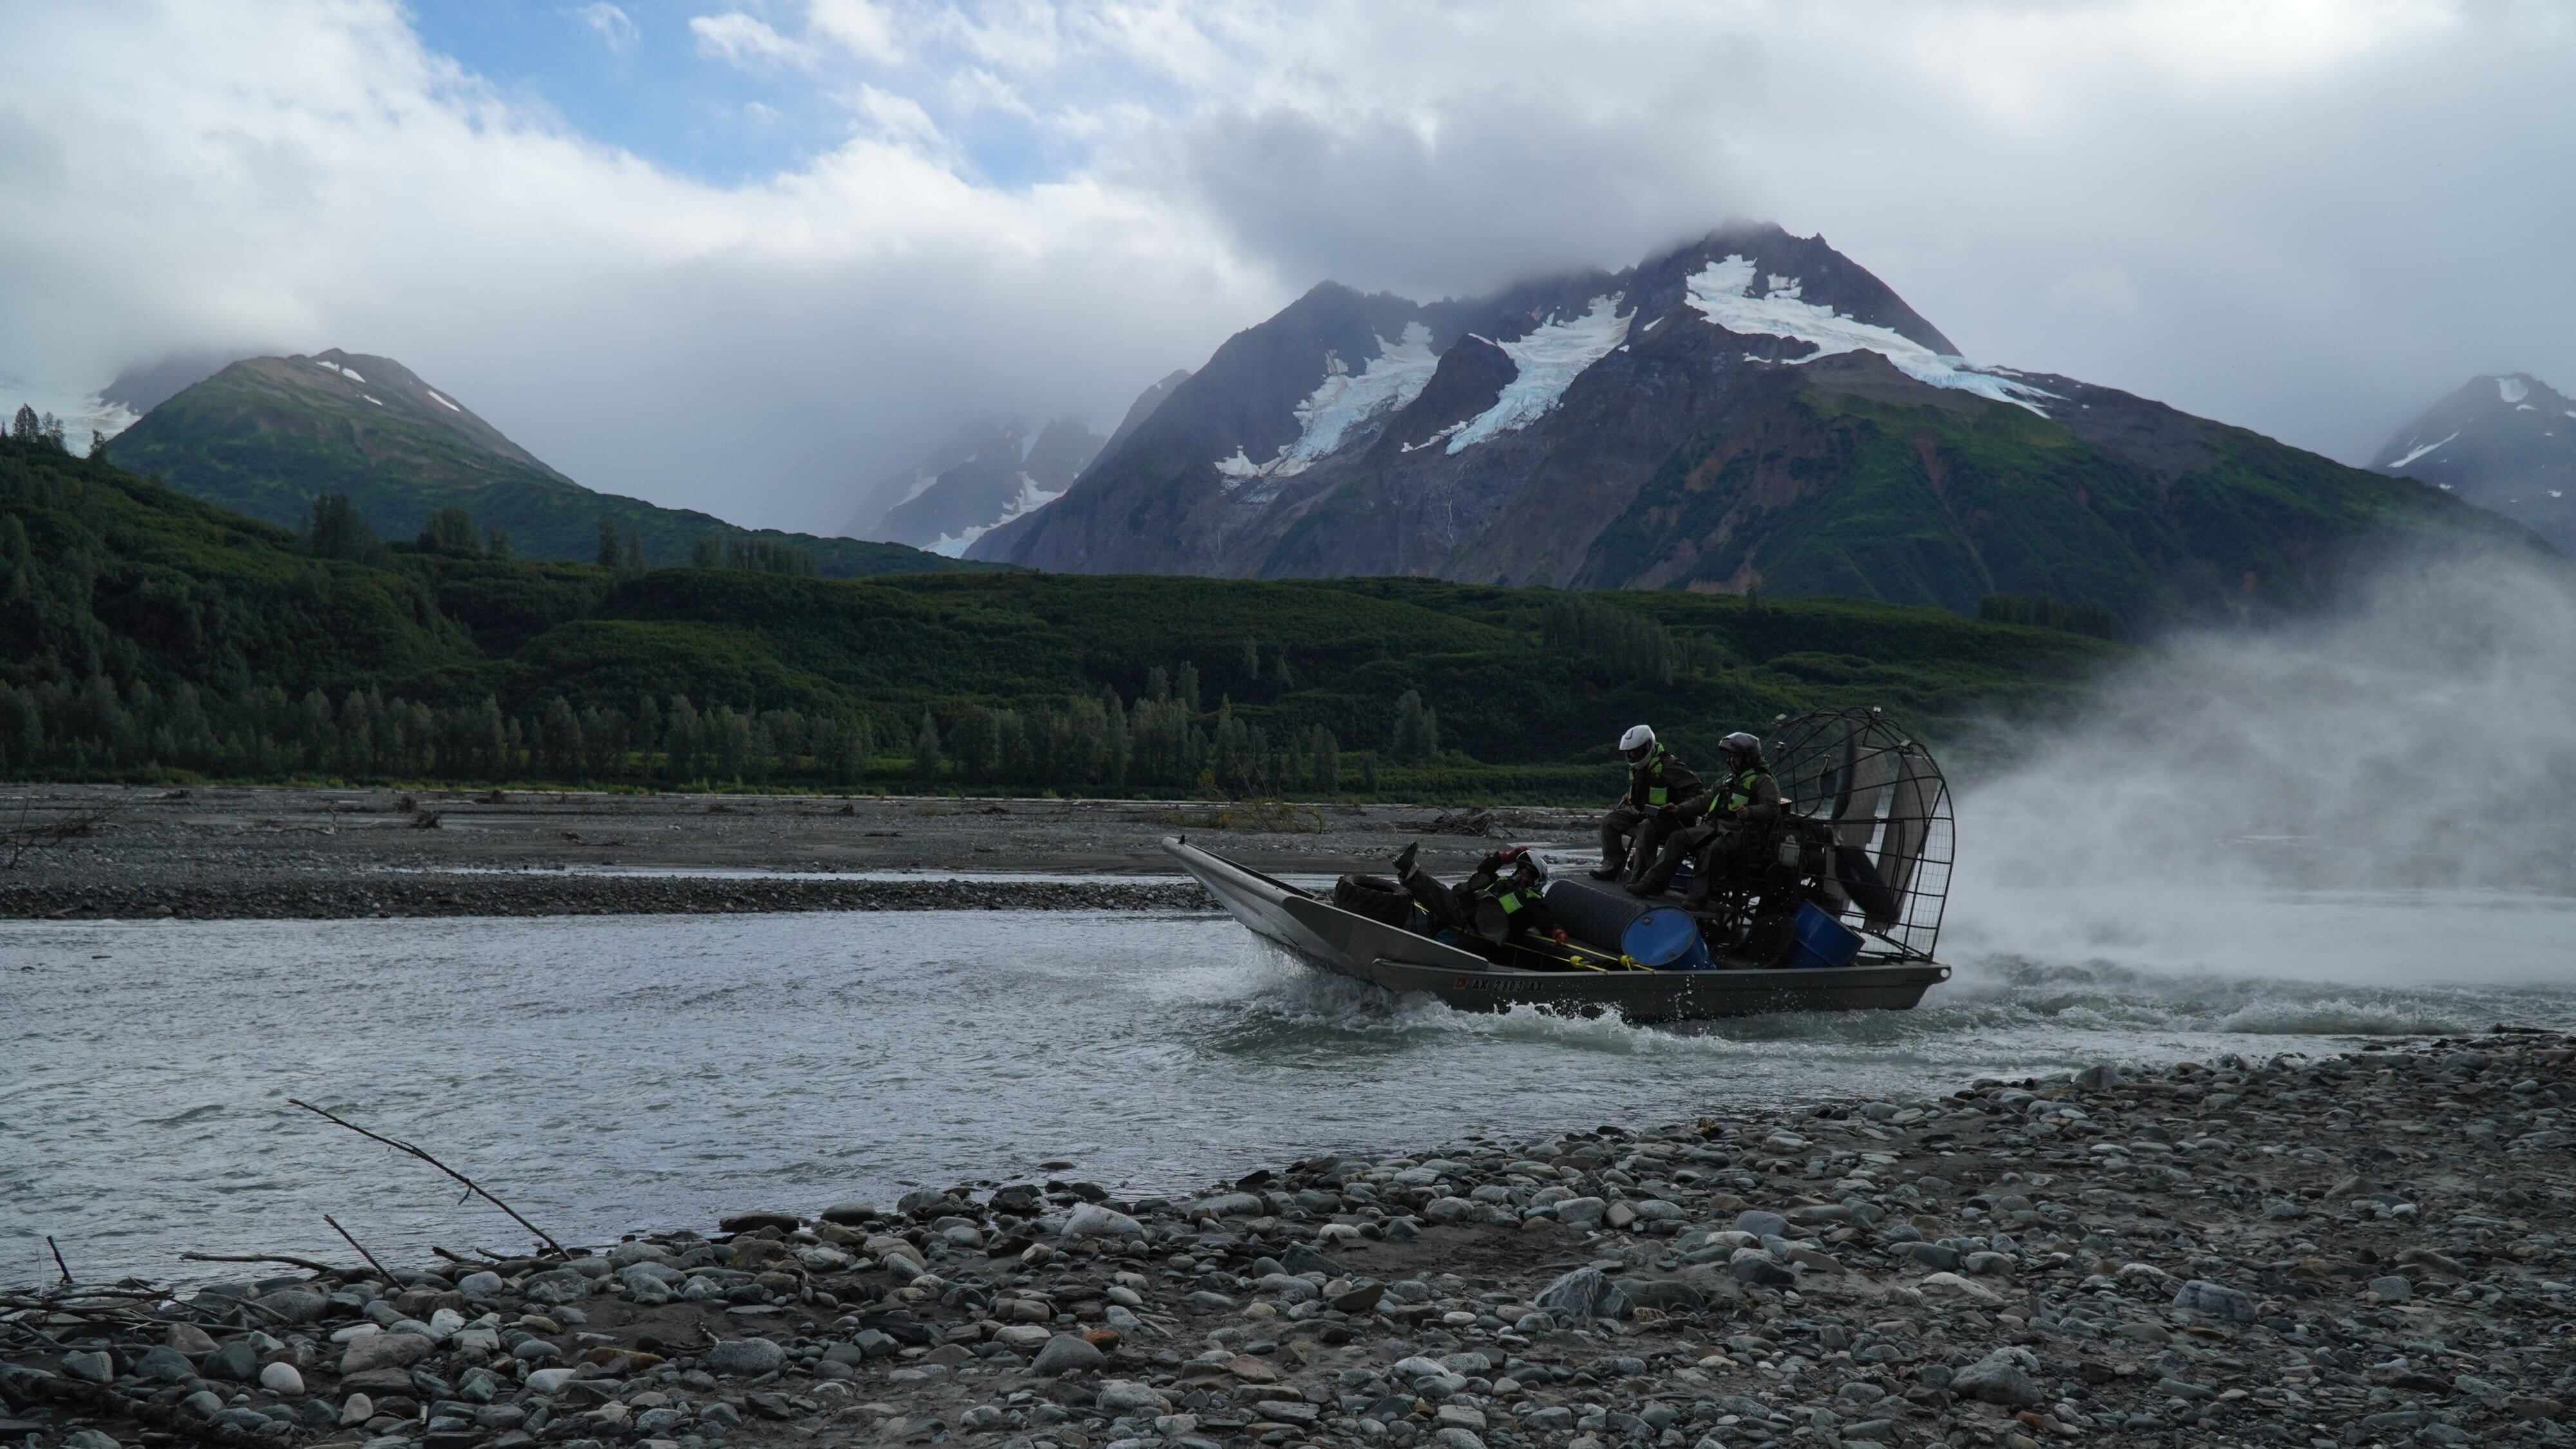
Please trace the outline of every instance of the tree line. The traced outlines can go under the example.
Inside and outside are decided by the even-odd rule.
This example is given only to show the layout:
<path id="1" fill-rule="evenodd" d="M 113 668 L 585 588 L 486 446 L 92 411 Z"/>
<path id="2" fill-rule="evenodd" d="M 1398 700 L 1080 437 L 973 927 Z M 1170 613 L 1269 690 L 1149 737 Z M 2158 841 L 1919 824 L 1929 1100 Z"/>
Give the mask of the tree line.
<path id="1" fill-rule="evenodd" d="M 101 672 L 76 683 L 0 684 L 0 777 L 325 777 L 357 782 L 426 780 L 697 787 L 793 784 L 845 788 L 897 783 L 1066 791 L 1335 796 L 1346 791 L 1344 752 L 1331 730 L 1313 724 L 1273 736 L 1223 700 L 1210 712 L 1173 697 L 1121 701 L 1113 688 L 1036 708 L 963 707 L 904 722 L 862 712 L 836 714 L 695 704 L 684 695 L 638 694 L 628 706 L 575 705 L 559 694 L 515 713 L 488 695 L 475 704 L 437 705 L 388 696 L 379 688 L 350 689 L 336 701 L 317 687 L 298 697 L 271 685 L 227 696 L 189 684 L 117 683 Z M 1357 788 L 1375 790 L 1379 755 L 1368 750 L 1357 757 Z M 1400 712 L 1396 736 L 1420 727 Z M 1398 757 L 1425 760 L 1417 745 Z"/>

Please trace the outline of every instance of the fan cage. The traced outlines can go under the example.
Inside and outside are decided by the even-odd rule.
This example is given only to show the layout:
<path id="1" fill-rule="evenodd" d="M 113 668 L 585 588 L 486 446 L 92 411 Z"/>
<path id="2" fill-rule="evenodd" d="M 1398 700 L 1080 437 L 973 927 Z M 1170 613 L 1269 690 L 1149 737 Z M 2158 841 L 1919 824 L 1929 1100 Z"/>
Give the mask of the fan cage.
<path id="1" fill-rule="evenodd" d="M 1954 860 L 1955 833 L 1948 787 L 1928 749 L 1873 707 L 1816 711 L 1775 721 L 1765 753 L 1790 813 L 1831 827 L 1836 852 L 1859 851 L 1895 900 L 1896 910 L 1873 915 L 1837 880 L 1826 887 L 1845 923 L 1895 950 L 1902 958 L 1930 960 L 1940 931 Z"/>

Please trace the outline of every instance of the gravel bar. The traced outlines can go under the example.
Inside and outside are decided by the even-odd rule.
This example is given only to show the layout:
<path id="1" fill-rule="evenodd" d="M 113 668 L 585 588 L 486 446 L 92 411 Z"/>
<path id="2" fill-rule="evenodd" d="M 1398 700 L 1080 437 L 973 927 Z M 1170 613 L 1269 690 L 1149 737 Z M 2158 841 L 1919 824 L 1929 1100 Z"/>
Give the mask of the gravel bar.
<path id="1" fill-rule="evenodd" d="M 2370 1044 L 2341 1055 L 2094 1068 L 1906 1101 L 1856 1100 L 1507 1144 L 1478 1138 L 1403 1156 L 1313 1158 L 1213 1181 L 1192 1197 L 1136 1199 L 1072 1178 L 919 1187 L 896 1203 L 762 1204 L 718 1222 L 556 1256 L 308 1269 L 198 1287 L 30 1288 L 0 1296 L 0 1439 L 54 1449 L 198 1443 L 386 1449 L 957 1443 L 1008 1449 L 1569 1449 L 2091 1444 L 2334 1446 L 2567 1442 L 2570 1183 L 2565 1124 L 2576 1038 L 2502 1029 L 2483 1037 Z"/>
<path id="2" fill-rule="evenodd" d="M 1214 899 L 1195 883 L 920 880 L 848 880 L 636 877 L 554 874 L 471 876 L 354 876 L 337 873 L 309 878 L 259 876 L 118 884 L 0 884 L 0 919 L 274 918 L 293 919 L 454 916 L 517 916 L 827 911 L 1056 910 L 1170 911 L 1215 909 Z"/>

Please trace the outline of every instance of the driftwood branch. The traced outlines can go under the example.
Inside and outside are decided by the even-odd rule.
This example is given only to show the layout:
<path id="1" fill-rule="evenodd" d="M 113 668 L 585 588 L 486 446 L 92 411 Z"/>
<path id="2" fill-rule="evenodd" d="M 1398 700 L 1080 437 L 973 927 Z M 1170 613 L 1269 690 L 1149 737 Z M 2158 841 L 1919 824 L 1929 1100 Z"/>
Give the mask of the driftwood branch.
<path id="1" fill-rule="evenodd" d="M 288 1099 L 291 1105 L 313 1113 L 358 1134 L 421 1160 L 462 1184 L 471 1194 L 483 1197 L 541 1240 L 558 1256 L 571 1256 L 560 1243 L 493 1194 L 418 1146 L 370 1131 L 316 1106 L 296 1099 Z"/>
<path id="2" fill-rule="evenodd" d="M 46 1240 L 53 1257 L 57 1264 L 61 1283 L 67 1286 L 74 1285 L 74 1280 L 67 1267 L 53 1236 L 48 1233 Z"/>
<path id="3" fill-rule="evenodd" d="M 367 1261 L 384 1280 L 390 1283 L 395 1281 L 392 1274 L 340 1224 L 330 1215 L 325 1213 L 323 1219 Z"/>
<path id="4" fill-rule="evenodd" d="M 214 1255 L 183 1251 L 178 1257 L 190 1261 L 240 1263 L 281 1263 L 302 1267 L 316 1272 L 337 1274 L 341 1269 L 306 1258 L 279 1254 L 251 1255 Z"/>

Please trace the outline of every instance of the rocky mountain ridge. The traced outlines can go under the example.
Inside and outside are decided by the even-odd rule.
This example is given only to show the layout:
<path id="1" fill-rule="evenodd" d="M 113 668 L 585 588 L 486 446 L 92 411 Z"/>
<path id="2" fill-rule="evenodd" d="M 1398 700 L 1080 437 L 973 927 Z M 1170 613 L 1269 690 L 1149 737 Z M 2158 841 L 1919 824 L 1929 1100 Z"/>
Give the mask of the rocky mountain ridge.
<path id="1" fill-rule="evenodd" d="M 2509 534 L 2441 496 L 2081 380 L 1977 366 L 1883 282 L 1823 242 L 1764 224 L 1726 228 L 1622 271 L 1566 273 L 1481 298 L 1423 304 L 1326 283 L 1224 345 L 1053 505 L 986 533 L 967 555 L 1052 569 L 1266 577 L 1398 574 L 1560 587 L 1835 593 L 1972 610 L 1991 592 L 2033 593 L 2102 604 L 2132 624 L 2170 613 L 2299 603 L 2365 535 Z"/>
<path id="2" fill-rule="evenodd" d="M 2576 402 L 2527 373 L 2477 376 L 2398 431 L 2370 464 L 2374 471 L 2426 482 L 2472 504 L 2521 522 L 2563 551 L 2576 552 Z"/>

